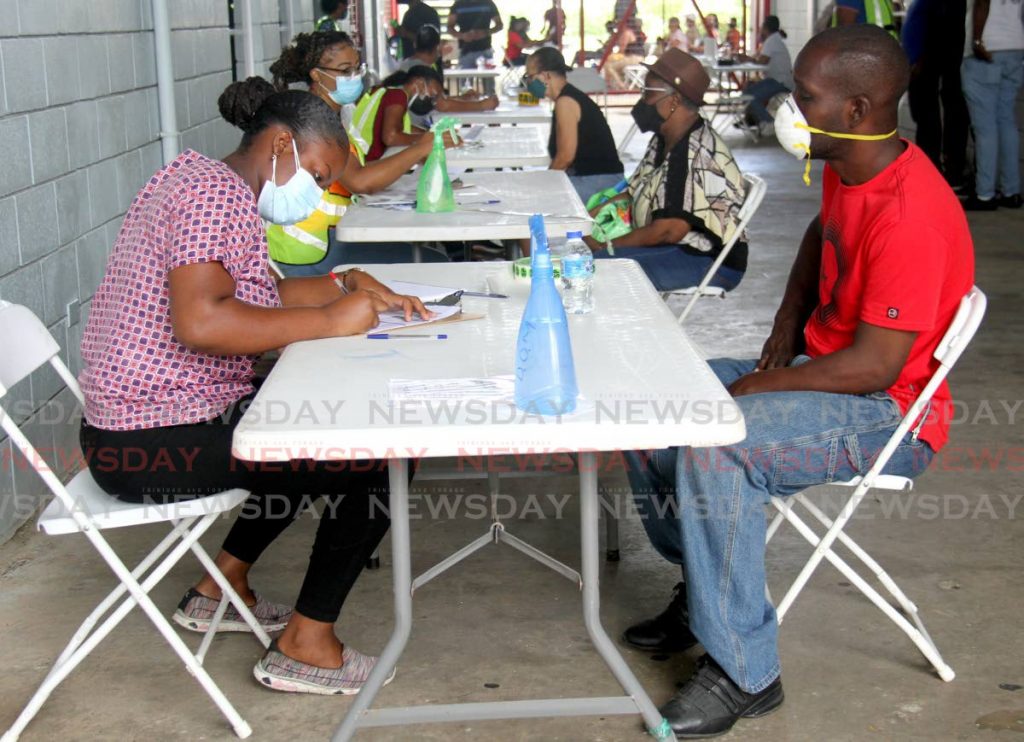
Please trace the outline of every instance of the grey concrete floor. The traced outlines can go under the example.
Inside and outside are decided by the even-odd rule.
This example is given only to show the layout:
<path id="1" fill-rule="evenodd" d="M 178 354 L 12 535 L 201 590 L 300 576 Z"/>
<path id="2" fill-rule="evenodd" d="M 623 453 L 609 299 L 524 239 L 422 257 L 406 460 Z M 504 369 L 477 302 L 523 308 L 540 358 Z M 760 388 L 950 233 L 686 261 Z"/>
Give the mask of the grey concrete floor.
<path id="1" fill-rule="evenodd" d="M 850 533 L 887 567 L 921 609 L 929 628 L 958 677 L 951 684 L 940 681 L 907 638 L 827 564 L 817 572 L 780 630 L 786 705 L 770 717 L 738 723 L 732 740 L 1015 739 L 1001 730 L 1024 731 L 1024 638 L 1022 630 L 1024 531 L 1019 473 L 1024 462 L 1021 417 L 1022 307 L 1019 268 L 1024 211 L 971 216 L 977 251 L 977 281 L 991 298 L 987 321 L 951 379 L 955 397 L 968 405 L 946 451 L 919 480 L 913 496 L 899 498 L 906 514 L 890 514 L 891 496 L 868 499 Z M 505 547 L 491 547 L 416 594 L 414 633 L 395 680 L 378 698 L 385 705 L 617 694 L 618 687 L 590 646 L 581 622 L 579 594 L 572 584 Z M 58 689 L 22 738 L 28 740 L 233 739 L 227 725 L 145 619 L 136 612 Z M 0 729 L 9 726 L 77 624 L 115 582 L 82 537 L 48 538 L 25 529 L 0 549 Z M 743 284 L 724 301 L 704 300 L 689 322 L 689 330 L 709 355 L 756 355 L 767 331 L 800 236 L 817 207 L 819 188 L 802 186 L 800 165 L 769 139 L 755 145 L 730 137 L 741 166 L 767 179 L 769 193 L 751 228 L 751 264 Z M 280 695 L 258 688 L 250 672 L 261 651 L 246 635 L 218 636 L 207 667 L 255 730 L 254 739 L 325 739 L 348 707 L 347 699 Z M 622 523 L 622 561 L 602 567 L 603 621 L 613 638 L 627 625 L 662 609 L 679 574 L 652 551 L 635 516 Z M 362 740 L 645 740 L 638 717 L 611 717 L 434 725 L 362 732 Z M 571 564 L 578 564 L 577 502 L 570 496 L 560 519 L 547 497 L 571 495 L 575 479 L 557 476 L 507 481 L 506 490 L 522 504 L 530 494 L 549 504 L 511 520 L 510 529 Z M 366 652 L 379 652 L 391 629 L 389 552 L 384 548 L 384 569 L 363 574 L 346 607 L 337 631 L 344 640 Z M 254 586 L 274 600 L 291 600 L 299 588 L 315 523 L 306 517 L 275 543 L 254 572 Z M 484 530 L 486 522 L 461 515 L 413 522 L 414 570 L 419 572 Z M 657 704 L 668 698 L 693 667 L 694 653 L 665 660 L 623 649 L 624 655 Z M 779 595 L 808 556 L 807 544 L 784 529 L 767 552 L 771 586 Z M 154 592 L 155 601 L 169 613 L 197 573 L 186 561 Z M 142 529 L 107 534 L 128 562 L 144 554 L 162 531 Z M 414 486 L 422 498 L 487 492 L 483 481 L 446 481 Z M 230 523 L 224 520 L 205 540 L 212 550 Z M 628 125 L 628 114 L 617 110 L 612 117 L 619 137 Z M 976 464 L 984 450 L 1000 457 L 995 464 Z M 613 475 L 606 484 L 624 493 L 625 478 Z M 635 161 L 643 143 L 636 139 L 629 152 Z"/>

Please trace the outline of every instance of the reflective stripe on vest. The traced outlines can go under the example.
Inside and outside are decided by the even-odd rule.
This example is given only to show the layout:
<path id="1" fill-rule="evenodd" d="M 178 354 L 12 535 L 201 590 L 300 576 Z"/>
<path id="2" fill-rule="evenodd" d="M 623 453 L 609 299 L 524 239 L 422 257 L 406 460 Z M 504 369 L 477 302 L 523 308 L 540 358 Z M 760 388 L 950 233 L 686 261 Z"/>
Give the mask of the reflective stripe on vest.
<path id="1" fill-rule="evenodd" d="M 291 225 L 266 224 L 268 251 L 271 259 L 278 263 L 293 265 L 306 265 L 318 263 L 324 258 L 328 249 L 329 229 L 337 224 L 347 209 L 350 199 L 325 191 L 323 197 L 311 216 L 304 221 Z"/>
<path id="2" fill-rule="evenodd" d="M 381 88 L 362 97 L 356 106 L 348 132 L 350 140 L 355 144 L 359 154 L 361 163 L 373 145 L 374 125 L 382 100 L 388 88 Z M 411 120 L 407 110 L 403 117 L 403 132 L 409 134 L 412 130 Z"/>

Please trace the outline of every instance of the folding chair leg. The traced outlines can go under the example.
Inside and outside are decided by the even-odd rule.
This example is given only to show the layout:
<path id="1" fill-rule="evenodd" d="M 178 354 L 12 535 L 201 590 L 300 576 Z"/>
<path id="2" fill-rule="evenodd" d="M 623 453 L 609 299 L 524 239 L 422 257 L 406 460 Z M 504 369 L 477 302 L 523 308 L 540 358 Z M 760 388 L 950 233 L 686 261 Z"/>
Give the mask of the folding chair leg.
<path id="1" fill-rule="evenodd" d="M 230 583 L 219 570 L 213 560 L 201 545 L 196 541 L 191 548 L 198 560 L 222 590 L 224 597 L 221 602 L 226 612 L 227 603 L 234 604 L 240 615 L 252 631 L 256 638 L 264 648 L 268 648 L 270 644 L 270 638 L 243 599 L 239 596 Z M 223 611 L 219 607 L 209 631 L 209 636 L 214 636 L 223 616 Z M 205 650 L 201 653 L 205 657 Z M 204 639 L 204 644 L 208 644 Z"/>
<path id="2" fill-rule="evenodd" d="M 925 657 L 934 667 L 942 680 L 948 682 L 954 679 L 955 674 L 951 667 L 944 661 L 930 637 L 913 625 L 887 601 L 851 567 L 828 546 L 824 546 L 826 540 L 819 537 L 791 508 L 783 511 L 782 505 L 773 499 L 773 503 L 780 511 L 785 513 L 785 517 L 804 537 L 808 542 L 815 546 L 815 555 L 820 557 L 815 561 L 815 565 L 824 557 L 834 566 L 910 638 Z M 784 616 L 807 581 L 797 579 L 787 592 L 776 611 L 780 625 Z M 847 514 L 842 522 L 845 523 L 854 509 L 848 504 L 846 508 Z M 832 528 L 828 533 L 835 537 Z"/>
<path id="3" fill-rule="evenodd" d="M 3 736 L 2 742 L 12 742 L 16 740 L 55 689 L 127 615 L 135 605 L 139 606 L 210 697 L 241 739 L 251 735 L 252 729 L 237 712 L 168 621 L 161 613 L 148 594 L 213 523 L 219 514 L 210 514 L 202 518 L 140 584 L 97 530 L 89 530 L 84 532 L 130 595 L 112 614 L 68 655 L 63 663 L 51 670 L 12 726 Z"/>

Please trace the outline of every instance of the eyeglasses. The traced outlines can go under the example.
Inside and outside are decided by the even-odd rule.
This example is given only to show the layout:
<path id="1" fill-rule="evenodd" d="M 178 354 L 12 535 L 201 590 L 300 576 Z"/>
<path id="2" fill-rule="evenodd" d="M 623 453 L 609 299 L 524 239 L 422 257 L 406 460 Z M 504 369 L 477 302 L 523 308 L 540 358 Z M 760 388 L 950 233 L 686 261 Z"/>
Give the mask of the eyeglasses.
<path id="1" fill-rule="evenodd" d="M 357 77 L 365 76 L 367 68 L 365 63 L 355 67 L 337 68 L 322 66 L 318 66 L 317 69 L 334 73 L 342 76 Z"/>
<path id="2" fill-rule="evenodd" d="M 659 87 L 651 87 L 645 86 L 642 88 L 642 92 L 645 96 L 649 92 L 661 92 L 670 93 L 675 91 L 669 88 Z"/>

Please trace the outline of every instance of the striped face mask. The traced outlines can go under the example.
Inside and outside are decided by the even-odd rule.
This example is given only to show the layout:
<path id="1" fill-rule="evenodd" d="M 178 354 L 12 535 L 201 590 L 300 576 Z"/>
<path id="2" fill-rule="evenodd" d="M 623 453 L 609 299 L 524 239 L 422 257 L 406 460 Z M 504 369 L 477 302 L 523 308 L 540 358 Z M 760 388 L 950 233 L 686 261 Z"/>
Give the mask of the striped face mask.
<path id="1" fill-rule="evenodd" d="M 833 132 L 829 132 L 810 126 L 791 94 L 784 101 L 776 113 L 774 123 L 776 136 L 782 148 L 798 159 L 806 160 L 803 179 L 806 186 L 810 186 L 811 148 L 811 134 L 817 134 L 840 139 L 871 141 L 878 141 L 890 138 L 898 134 L 896 129 L 886 134 L 865 135 Z"/>

